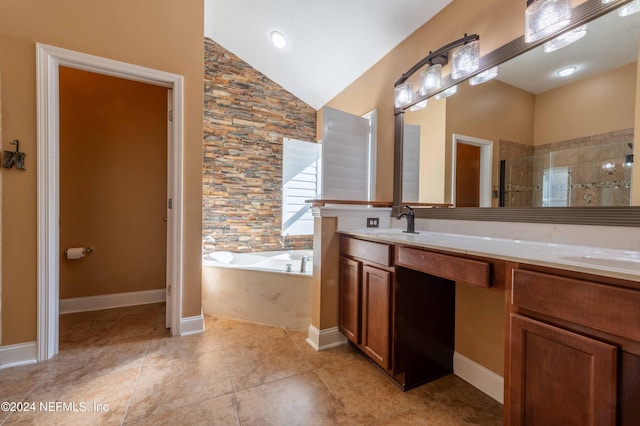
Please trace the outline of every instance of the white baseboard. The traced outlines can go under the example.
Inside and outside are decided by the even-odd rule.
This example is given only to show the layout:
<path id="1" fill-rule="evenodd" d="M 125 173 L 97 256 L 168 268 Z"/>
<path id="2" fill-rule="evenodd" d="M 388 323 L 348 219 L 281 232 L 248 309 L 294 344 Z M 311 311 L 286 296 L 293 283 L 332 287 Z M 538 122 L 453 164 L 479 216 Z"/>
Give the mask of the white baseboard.
<path id="1" fill-rule="evenodd" d="M 4 346 L 0 346 L 0 369 L 35 363 L 37 359 L 37 345 L 35 341 L 24 343 Z"/>
<path id="2" fill-rule="evenodd" d="M 454 374 L 461 378 L 502 404 L 504 403 L 504 378 L 496 373 L 492 371 L 472 360 L 457 352 L 454 352 L 453 364 L 454 370 Z"/>
<path id="3" fill-rule="evenodd" d="M 181 318 L 180 323 L 180 336 L 184 336 L 201 333 L 205 331 L 204 315 L 200 314 L 201 315 L 185 318 Z"/>
<path id="4" fill-rule="evenodd" d="M 347 338 L 339 331 L 338 327 L 328 328 L 330 329 L 319 330 L 310 324 L 308 334 L 307 343 L 313 347 L 316 351 L 320 351 L 345 344 L 348 342 Z"/>
<path id="5" fill-rule="evenodd" d="M 166 293 L 165 289 L 120 293 L 86 297 L 61 299 L 59 303 L 60 314 L 91 311 L 154 303 L 166 302 Z"/>

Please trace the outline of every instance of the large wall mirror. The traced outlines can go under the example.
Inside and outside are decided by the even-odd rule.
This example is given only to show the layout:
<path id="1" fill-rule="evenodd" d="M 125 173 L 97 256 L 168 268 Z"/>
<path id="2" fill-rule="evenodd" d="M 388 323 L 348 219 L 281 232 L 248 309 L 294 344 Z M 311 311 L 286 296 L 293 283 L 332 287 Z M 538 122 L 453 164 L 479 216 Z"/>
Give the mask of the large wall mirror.
<path id="1" fill-rule="evenodd" d="M 396 113 L 396 154 L 401 155 L 396 160 L 394 204 L 443 203 L 459 207 L 499 207 L 516 209 L 523 220 L 542 214 L 541 207 L 555 207 L 557 219 L 558 207 L 591 208 L 594 218 L 601 207 L 615 208 L 616 215 L 632 205 L 640 205 L 640 199 L 632 200 L 632 174 L 640 172 L 638 160 L 634 163 L 634 132 L 637 104 L 636 86 L 640 76 L 637 63 L 640 35 L 640 13 L 622 17 L 612 5 L 603 5 L 601 0 L 590 0 L 574 10 L 580 10 L 569 29 L 586 23 L 586 34 L 577 42 L 548 54 L 543 43 L 533 48 L 520 39 L 482 58 L 486 64 L 501 56 L 510 55 L 507 61 L 498 63 L 498 77 L 483 84 L 471 85 L 468 80 L 455 82 L 448 77 L 450 85 L 457 83 L 457 94 L 442 99 L 428 98 L 426 107 L 419 109 L 407 107 Z"/>

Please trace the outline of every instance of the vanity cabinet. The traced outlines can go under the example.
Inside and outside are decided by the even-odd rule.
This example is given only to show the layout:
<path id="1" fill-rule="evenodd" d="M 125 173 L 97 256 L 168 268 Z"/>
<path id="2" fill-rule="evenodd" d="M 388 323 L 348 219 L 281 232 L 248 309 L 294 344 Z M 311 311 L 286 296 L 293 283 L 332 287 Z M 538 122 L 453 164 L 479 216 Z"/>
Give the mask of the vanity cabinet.
<path id="1" fill-rule="evenodd" d="M 510 323 L 508 406 L 505 412 L 511 425 L 533 424 L 555 425 L 636 425 L 640 424 L 640 348 L 640 291 L 633 287 L 636 283 L 607 279 L 602 282 L 596 277 L 573 273 L 562 276 L 562 271 L 546 271 L 543 267 L 536 270 L 517 269 L 513 270 Z"/>
<path id="2" fill-rule="evenodd" d="M 399 256 L 405 258 L 407 248 L 349 237 L 342 235 L 341 240 L 339 306 L 339 330 L 367 356 L 379 366 L 404 390 L 414 387 L 452 372 L 453 364 L 455 313 L 455 283 L 449 279 L 426 274 L 418 269 L 412 269 L 413 261 L 397 266 L 395 261 Z M 435 263 L 430 258 L 429 264 Z"/>
<path id="3" fill-rule="evenodd" d="M 341 241 L 341 249 L 339 279 L 339 292 L 340 296 L 339 309 L 339 329 L 346 337 L 387 372 L 390 366 L 390 349 L 391 305 L 393 270 L 392 265 L 392 246 L 378 243 L 360 240 L 342 236 Z"/>
<path id="4" fill-rule="evenodd" d="M 384 369 L 389 370 L 390 334 L 390 323 L 392 272 L 367 265 L 363 265 L 362 276 L 362 308 L 361 316 L 362 320 L 361 345 L 362 351 Z"/>

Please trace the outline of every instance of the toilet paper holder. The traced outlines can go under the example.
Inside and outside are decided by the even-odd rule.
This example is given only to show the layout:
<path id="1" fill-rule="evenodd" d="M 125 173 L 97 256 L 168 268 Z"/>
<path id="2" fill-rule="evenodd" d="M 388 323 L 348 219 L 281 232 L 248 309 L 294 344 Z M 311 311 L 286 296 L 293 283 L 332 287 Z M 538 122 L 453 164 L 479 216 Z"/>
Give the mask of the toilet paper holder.
<path id="1" fill-rule="evenodd" d="M 89 254 L 93 253 L 94 249 L 93 247 L 87 247 L 83 249 L 84 253 L 85 254 Z M 68 251 L 68 249 L 67 249 L 64 251 L 65 255 L 66 255 Z"/>

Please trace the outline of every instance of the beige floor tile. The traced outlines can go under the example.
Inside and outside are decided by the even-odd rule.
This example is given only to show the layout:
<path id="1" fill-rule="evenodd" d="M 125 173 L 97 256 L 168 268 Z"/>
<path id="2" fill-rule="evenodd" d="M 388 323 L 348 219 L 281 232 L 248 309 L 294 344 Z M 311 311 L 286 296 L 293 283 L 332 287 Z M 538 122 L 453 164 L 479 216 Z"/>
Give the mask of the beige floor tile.
<path id="1" fill-rule="evenodd" d="M 423 395 L 415 391 L 403 392 L 375 367 L 367 361 L 353 360 L 342 364 L 334 363 L 326 365 L 316 370 L 319 376 L 336 399 L 340 401 L 351 418 L 359 424 L 370 424 L 399 414 L 421 403 Z"/>
<path id="2" fill-rule="evenodd" d="M 143 340 L 130 338 L 103 345 L 95 345 L 85 349 L 77 348 L 72 351 L 62 352 L 55 358 L 51 362 L 50 372 L 36 385 L 40 387 L 47 387 L 57 384 L 69 383 L 86 377 L 90 378 L 103 375 L 112 372 L 134 368 L 139 369 L 142 365 L 149 343 Z"/>
<path id="3" fill-rule="evenodd" d="M 263 325 L 227 319 L 219 319 L 218 326 L 223 339 L 224 347 L 228 348 L 241 345 L 251 344 L 258 341 L 273 338 L 283 337 L 287 335 L 284 329 Z"/>
<path id="4" fill-rule="evenodd" d="M 418 408 L 414 408 L 391 417 L 379 421 L 374 424 L 376 426 L 386 426 L 390 425 L 399 426 L 466 426 L 469 424 L 457 416 L 456 413 L 443 407 L 434 401 L 425 402 L 423 407 Z"/>
<path id="5" fill-rule="evenodd" d="M 246 425 L 334 425 L 351 423 L 341 405 L 330 393 L 315 373 L 308 372 L 241 391 L 236 393 L 238 412 L 241 424 Z"/>
<path id="6" fill-rule="evenodd" d="M 201 425 L 235 426 L 240 424 L 238 418 L 237 412 L 232 394 L 228 394 L 216 398 L 185 406 L 160 415 L 145 418 L 133 424 L 138 425 L 161 426 L 169 426 L 182 425 L 180 426 Z"/>
<path id="7" fill-rule="evenodd" d="M 133 386 L 139 374 L 139 368 L 129 368 L 129 369 L 112 372 L 101 375 L 85 376 L 75 381 L 44 388 L 36 389 L 27 396 L 26 400 L 35 404 L 33 411 L 15 413 L 7 420 L 6 424 L 23 423 L 55 425 L 121 424 Z"/>
<path id="8" fill-rule="evenodd" d="M 232 393 L 232 387 L 222 351 L 204 353 L 184 359 L 173 359 L 143 367 L 136 385 L 126 417 L 126 422 L 134 422 L 146 417 L 164 414 L 172 410 L 227 394 Z"/>
<path id="9" fill-rule="evenodd" d="M 26 394 L 30 392 L 42 378 L 46 376 L 50 368 L 50 362 L 43 362 L 3 369 L 0 369 L 0 401 L 4 401 L 8 397 Z"/>
<path id="10" fill-rule="evenodd" d="M 489 396 L 478 390 L 455 375 L 449 375 L 433 382 L 423 385 L 419 390 L 430 396 L 442 406 L 451 411 L 454 412 L 468 424 L 489 425 L 497 425 L 502 424 L 503 406 Z"/>
<path id="11" fill-rule="evenodd" d="M 321 351 L 317 351 L 310 345 L 306 341 L 308 333 L 291 330 L 286 330 L 286 332 L 291 338 L 302 353 L 309 362 L 313 368 L 319 368 L 326 364 L 336 362 L 343 363 L 347 360 L 351 360 L 363 357 L 360 353 L 350 345 L 347 344 Z"/>
<path id="12" fill-rule="evenodd" d="M 155 339 L 150 342 L 149 347 L 145 361 L 145 365 L 177 358 L 187 358 L 195 356 L 202 353 L 223 350 L 223 344 L 221 335 L 211 332 L 181 337 L 174 337 L 168 336 L 161 338 Z"/>
<path id="13" fill-rule="evenodd" d="M 91 411 L 95 404 L 107 404 L 110 410 L 102 412 L 58 412 L 0 413 L 0 424 L 108 424 L 137 423 L 141 424 L 302 425 L 313 424 L 380 425 L 502 425 L 502 405 L 455 376 L 448 376 L 404 393 L 353 346 L 345 345 L 319 352 L 306 343 L 307 333 L 256 324 L 205 316 L 206 331 L 200 334 L 173 338 L 165 328 L 165 304 L 153 304 L 141 306 L 64 315 L 60 319 L 60 354 L 52 360 L 32 365 L 0 370 L 0 398 L 5 401 L 66 402 Z"/>
<path id="14" fill-rule="evenodd" d="M 252 343 L 225 348 L 225 356 L 233 384 L 236 391 L 291 376 L 309 370 L 311 366 L 297 347 L 289 337 L 285 336 L 259 340 Z"/>

